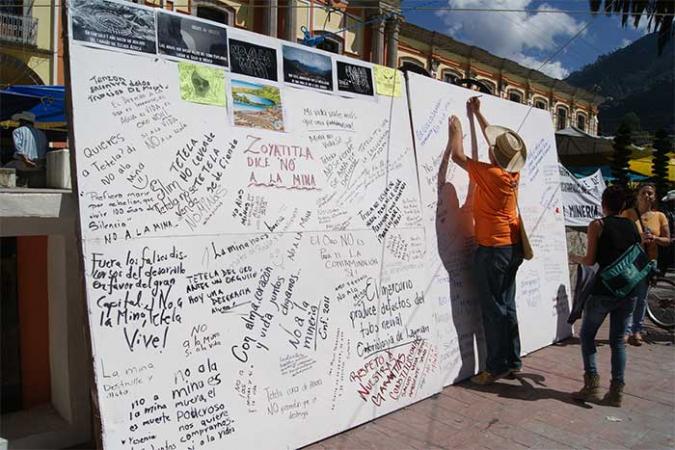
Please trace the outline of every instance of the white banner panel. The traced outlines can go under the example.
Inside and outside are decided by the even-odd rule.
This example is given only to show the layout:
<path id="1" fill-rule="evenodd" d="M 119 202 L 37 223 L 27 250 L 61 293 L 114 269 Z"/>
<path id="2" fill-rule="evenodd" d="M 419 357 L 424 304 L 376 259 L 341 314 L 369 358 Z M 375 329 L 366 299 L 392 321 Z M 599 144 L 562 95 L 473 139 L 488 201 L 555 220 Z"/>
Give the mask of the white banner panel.
<path id="1" fill-rule="evenodd" d="M 599 169 L 594 173 L 586 177 L 578 179 L 561 164 L 559 164 L 563 207 L 566 226 L 587 226 L 594 219 L 602 217 L 602 209 L 601 202 L 602 194 L 606 187 L 601 171 Z"/>
<path id="2" fill-rule="evenodd" d="M 441 350 L 440 359 L 445 385 L 478 372 L 478 364 L 484 360 L 479 302 L 472 280 L 474 241 L 472 207 L 467 173 L 450 160 L 445 183 L 438 185 L 440 163 L 448 140 L 448 118 L 455 113 L 462 123 L 465 153 L 486 162 L 488 147 L 477 123 L 469 121 L 466 104 L 469 98 L 480 93 L 409 73 L 409 89 L 424 219 L 427 231 L 427 254 L 425 260 L 427 279 L 427 301 L 437 305 L 436 322 Z M 528 148 L 527 163 L 521 174 L 519 204 L 535 255 L 533 260 L 525 261 L 518 271 L 516 300 L 518 311 L 522 352 L 527 353 L 569 336 L 572 330 L 565 322 L 569 311 L 569 283 L 566 246 L 554 133 L 549 113 L 484 94 L 481 99 L 481 110 L 489 123 L 518 130 Z"/>
<path id="3" fill-rule="evenodd" d="M 112 449 L 160 449 L 291 448 L 308 444 L 427 397 L 441 389 L 439 352 L 433 331 L 434 305 L 424 296 L 425 240 L 405 86 L 398 84 L 390 97 L 375 89 L 372 65 L 332 55 L 186 16 L 161 15 L 130 2 L 70 1 L 70 65 L 74 139 L 88 309 L 104 447 Z"/>

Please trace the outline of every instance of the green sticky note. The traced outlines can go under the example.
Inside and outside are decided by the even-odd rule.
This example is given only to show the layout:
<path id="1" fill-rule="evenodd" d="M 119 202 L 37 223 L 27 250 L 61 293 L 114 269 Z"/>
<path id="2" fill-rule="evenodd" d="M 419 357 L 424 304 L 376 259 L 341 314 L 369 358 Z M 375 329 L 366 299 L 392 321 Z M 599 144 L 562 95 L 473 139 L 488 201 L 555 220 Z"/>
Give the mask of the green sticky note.
<path id="1" fill-rule="evenodd" d="M 375 65 L 374 70 L 377 94 L 386 96 L 397 97 L 401 96 L 403 80 L 400 72 L 393 68 L 379 65 Z"/>
<path id="2" fill-rule="evenodd" d="M 195 103 L 222 106 L 226 106 L 225 77 L 225 71 L 222 69 L 189 63 L 181 62 L 178 64 L 180 83 L 180 93 L 183 100 Z"/>

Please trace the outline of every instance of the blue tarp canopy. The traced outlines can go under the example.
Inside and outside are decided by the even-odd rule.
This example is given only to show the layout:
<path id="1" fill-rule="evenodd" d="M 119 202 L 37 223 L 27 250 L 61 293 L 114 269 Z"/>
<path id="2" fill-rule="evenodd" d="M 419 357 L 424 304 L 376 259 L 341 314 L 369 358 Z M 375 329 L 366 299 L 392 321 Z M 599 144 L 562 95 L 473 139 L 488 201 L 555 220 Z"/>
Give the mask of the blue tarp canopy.
<path id="1" fill-rule="evenodd" d="M 14 85 L 0 91 L 0 104 L 3 106 L 0 109 L 0 122 L 11 120 L 13 114 L 23 111 L 28 111 L 36 115 L 36 125 L 39 127 L 65 127 L 65 93 L 64 86 L 20 85 Z"/>

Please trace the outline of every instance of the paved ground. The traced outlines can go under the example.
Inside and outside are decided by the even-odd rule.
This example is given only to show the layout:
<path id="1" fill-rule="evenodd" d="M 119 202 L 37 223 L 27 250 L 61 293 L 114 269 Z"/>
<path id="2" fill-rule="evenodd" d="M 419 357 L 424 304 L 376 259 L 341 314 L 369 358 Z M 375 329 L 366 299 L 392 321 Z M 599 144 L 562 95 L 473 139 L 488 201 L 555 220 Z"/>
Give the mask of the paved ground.
<path id="1" fill-rule="evenodd" d="M 622 408 L 580 404 L 570 400 L 569 393 L 580 388 L 582 381 L 582 364 L 578 338 L 573 338 L 535 352 L 524 358 L 524 372 L 515 380 L 500 380 L 497 384 L 486 387 L 477 387 L 468 382 L 446 388 L 438 395 L 308 447 L 312 450 L 329 449 L 420 449 L 441 448 L 448 449 L 471 448 L 508 449 L 532 448 L 549 449 L 578 448 L 603 449 L 660 449 L 675 448 L 675 348 L 672 335 L 655 328 L 649 328 L 648 344 L 638 347 L 629 347 L 624 404 Z M 598 357 L 604 390 L 608 387 L 610 349 L 607 343 L 608 329 L 607 320 L 597 336 L 601 343 Z"/>

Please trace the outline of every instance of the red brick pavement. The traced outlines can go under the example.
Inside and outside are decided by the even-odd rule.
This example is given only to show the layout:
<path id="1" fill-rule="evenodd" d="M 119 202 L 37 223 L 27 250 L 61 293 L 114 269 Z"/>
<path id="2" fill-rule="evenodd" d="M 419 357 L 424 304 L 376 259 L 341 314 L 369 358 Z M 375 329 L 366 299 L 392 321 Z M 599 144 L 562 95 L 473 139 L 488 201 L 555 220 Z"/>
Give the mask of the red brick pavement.
<path id="1" fill-rule="evenodd" d="M 640 347 L 629 347 L 624 404 L 622 408 L 576 403 L 568 395 L 582 385 L 582 364 L 578 339 L 573 338 L 525 356 L 523 372 L 514 380 L 501 380 L 492 386 L 478 387 L 466 382 L 446 388 L 438 395 L 307 447 L 311 450 L 332 449 L 456 449 L 462 448 L 513 449 L 533 448 L 544 449 L 586 448 L 591 449 L 675 449 L 675 348 L 672 335 L 650 327 L 648 338 L 651 342 Z M 598 358 L 603 390 L 609 386 L 610 350 L 607 344 L 607 321 L 597 336 L 601 342 Z"/>

